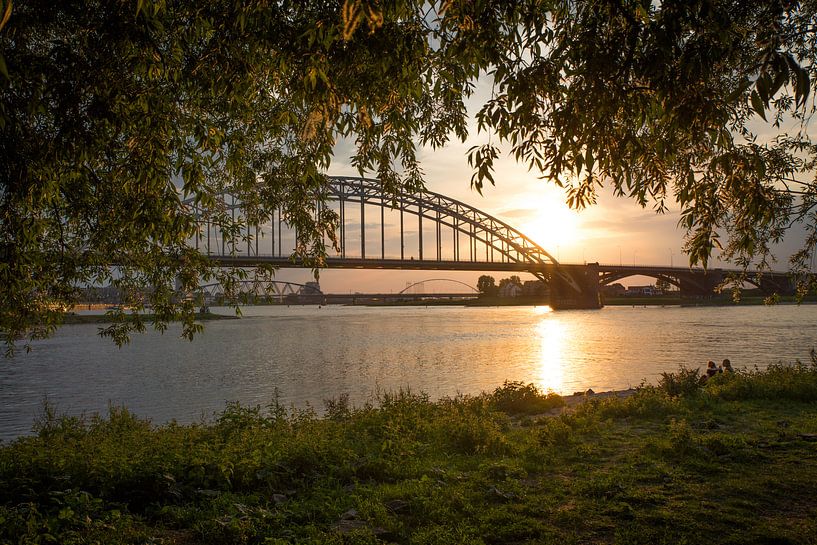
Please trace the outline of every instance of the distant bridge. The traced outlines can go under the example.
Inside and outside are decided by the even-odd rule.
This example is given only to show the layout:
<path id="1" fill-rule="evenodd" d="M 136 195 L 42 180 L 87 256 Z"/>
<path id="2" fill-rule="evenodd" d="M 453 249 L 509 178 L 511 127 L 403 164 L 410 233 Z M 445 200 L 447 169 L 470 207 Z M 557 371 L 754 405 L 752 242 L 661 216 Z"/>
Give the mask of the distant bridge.
<path id="1" fill-rule="evenodd" d="M 719 287 L 731 276 L 738 278 L 758 288 L 765 294 L 793 295 L 795 291 L 795 283 L 790 274 L 785 272 L 757 271 L 747 271 L 744 276 L 743 270 L 733 269 L 712 268 L 708 269 L 698 268 L 669 267 L 657 265 L 623 265 L 597 264 L 600 285 L 610 285 L 622 279 L 633 276 L 645 276 L 665 281 L 679 289 L 682 296 L 708 297 L 715 293 Z"/>
<path id="2" fill-rule="evenodd" d="M 250 301 L 274 301 L 283 302 L 289 298 L 306 296 L 319 302 L 323 300 L 324 295 L 322 291 L 314 285 L 303 284 L 291 282 L 272 280 L 261 280 L 247 279 L 238 281 L 235 287 L 235 293 L 231 293 L 231 298 Z M 201 296 L 205 298 L 205 302 L 217 300 L 224 297 L 224 287 L 219 283 L 210 283 L 199 286 L 198 291 Z"/>
<path id="3" fill-rule="evenodd" d="M 225 293 L 224 286 L 219 283 L 211 283 L 199 286 L 198 293 L 204 304 L 223 302 L 231 303 L 330 304 L 352 304 L 383 301 L 397 302 L 408 301 L 419 301 L 424 299 L 445 300 L 465 300 L 477 298 L 479 294 L 476 288 L 466 283 L 451 279 L 432 278 L 411 284 L 399 292 L 393 293 L 325 293 L 315 284 L 303 284 L 285 281 L 261 279 L 247 279 L 238 281 L 229 295 Z M 468 288 L 469 292 L 409 293 L 410 289 L 429 282 L 443 282 L 455 283 Z"/>
<path id="4" fill-rule="evenodd" d="M 413 283 L 407 286 L 402 290 L 400 290 L 399 294 L 407 294 L 412 289 L 419 286 L 432 282 L 446 282 L 455 283 L 463 286 L 467 288 L 474 293 L 478 293 L 478 289 L 464 282 L 458 280 L 441 278 L 432 278 Z"/>
<path id="5" fill-rule="evenodd" d="M 710 296 L 730 271 L 666 267 L 560 263 L 549 253 L 519 231 L 502 221 L 460 201 L 426 190 L 393 196 L 385 193 L 379 180 L 353 177 L 330 177 L 326 198 L 340 218 L 338 237 L 339 251 L 327 258 L 326 269 L 390 269 L 527 272 L 549 284 L 553 308 L 596 308 L 600 307 L 599 286 L 609 284 L 628 276 L 643 275 L 665 280 L 679 287 L 682 295 Z M 200 233 L 189 243 L 219 265 L 234 267 L 246 267 L 266 264 L 282 267 L 303 267 L 291 259 L 298 235 L 287 228 L 285 218 L 279 208 L 264 225 L 248 225 L 242 231 L 226 234 L 191 200 L 185 202 L 199 221 Z M 746 281 L 755 282 L 764 292 L 793 293 L 793 284 L 786 273 L 752 273 Z M 228 195 L 223 200 L 224 209 L 235 218 L 244 216 L 240 202 Z"/>

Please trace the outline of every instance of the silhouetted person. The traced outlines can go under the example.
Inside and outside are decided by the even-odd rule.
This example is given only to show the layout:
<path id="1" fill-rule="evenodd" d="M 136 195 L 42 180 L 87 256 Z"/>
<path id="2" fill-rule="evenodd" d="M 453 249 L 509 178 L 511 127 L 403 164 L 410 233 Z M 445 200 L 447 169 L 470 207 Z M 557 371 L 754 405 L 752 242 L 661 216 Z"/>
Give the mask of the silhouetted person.
<path id="1" fill-rule="evenodd" d="M 731 363 L 729 359 L 724 359 L 722 363 L 722 372 L 730 373 L 734 371 L 733 370 Z"/>
<path id="2" fill-rule="evenodd" d="M 706 372 L 707 377 L 711 377 L 717 374 L 718 373 L 718 369 L 714 361 L 710 360 L 709 362 L 708 360 Z"/>

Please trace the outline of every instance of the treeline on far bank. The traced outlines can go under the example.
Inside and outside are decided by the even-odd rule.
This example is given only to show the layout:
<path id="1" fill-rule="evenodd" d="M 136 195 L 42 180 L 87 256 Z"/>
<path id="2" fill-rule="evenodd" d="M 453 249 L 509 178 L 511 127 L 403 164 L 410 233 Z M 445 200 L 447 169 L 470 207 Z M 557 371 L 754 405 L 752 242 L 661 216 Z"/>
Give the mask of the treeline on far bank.
<path id="1" fill-rule="evenodd" d="M 567 399 L 521 383 L 508 382 L 491 393 L 431 401 L 427 395 L 404 391 L 381 394 L 375 401 L 355 409 L 344 396 L 326 402 L 323 417 L 312 410 L 289 409 L 275 402 L 264 408 L 231 404 L 210 423 L 154 425 L 122 408 L 112 407 L 107 416 L 67 417 L 47 407 L 32 436 L 0 446 L 0 543 L 235 543 L 239 544 L 330 543 L 636 543 L 809 543 L 817 533 L 817 448 L 817 362 L 719 374 L 702 384 L 700 370 L 683 368 L 663 375 L 656 385 L 641 385 L 630 398 L 590 398 L 568 409 Z"/>

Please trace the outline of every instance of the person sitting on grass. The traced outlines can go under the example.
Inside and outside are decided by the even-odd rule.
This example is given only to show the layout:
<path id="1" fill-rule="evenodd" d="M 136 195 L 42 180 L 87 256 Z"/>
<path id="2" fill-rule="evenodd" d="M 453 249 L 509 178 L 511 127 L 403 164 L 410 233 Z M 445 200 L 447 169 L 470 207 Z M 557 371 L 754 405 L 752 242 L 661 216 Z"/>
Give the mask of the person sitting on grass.
<path id="1" fill-rule="evenodd" d="M 707 381 L 711 377 L 718 373 L 718 370 L 713 360 L 708 361 L 705 373 L 701 375 L 699 381 L 699 385 L 703 386 Z"/>
<path id="2" fill-rule="evenodd" d="M 722 363 L 721 373 L 722 372 L 729 373 L 733 373 L 733 369 L 731 363 L 729 359 L 724 359 Z"/>

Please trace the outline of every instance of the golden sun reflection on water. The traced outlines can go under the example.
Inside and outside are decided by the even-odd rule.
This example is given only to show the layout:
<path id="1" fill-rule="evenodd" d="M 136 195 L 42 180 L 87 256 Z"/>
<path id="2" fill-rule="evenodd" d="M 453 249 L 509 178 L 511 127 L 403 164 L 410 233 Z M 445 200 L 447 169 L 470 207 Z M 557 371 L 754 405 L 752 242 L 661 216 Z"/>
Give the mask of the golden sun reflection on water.
<path id="1" fill-rule="evenodd" d="M 536 332 L 539 337 L 540 352 L 536 375 L 539 388 L 543 391 L 552 390 L 556 392 L 562 392 L 564 385 L 564 345 L 567 328 L 563 321 L 551 314 L 545 313 L 536 327 Z"/>

